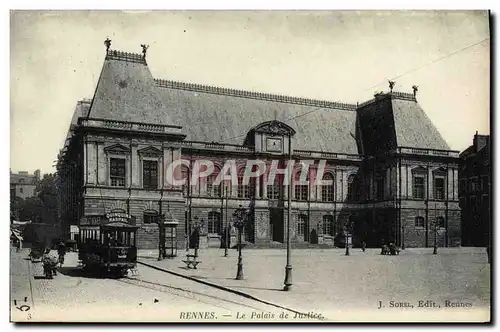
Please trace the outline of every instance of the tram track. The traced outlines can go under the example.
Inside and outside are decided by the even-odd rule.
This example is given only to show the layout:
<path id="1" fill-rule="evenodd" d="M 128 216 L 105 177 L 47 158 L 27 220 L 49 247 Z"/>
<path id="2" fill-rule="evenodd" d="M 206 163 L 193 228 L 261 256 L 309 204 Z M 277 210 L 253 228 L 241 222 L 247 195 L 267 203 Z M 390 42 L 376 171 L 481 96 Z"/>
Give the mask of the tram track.
<path id="1" fill-rule="evenodd" d="M 267 311 L 260 307 L 242 303 L 241 301 L 237 301 L 226 299 L 221 297 L 200 292 L 180 287 L 172 286 L 146 280 L 134 277 L 126 277 L 121 279 L 117 279 L 118 282 L 129 285 L 148 289 L 192 300 L 231 312 L 244 309 L 248 310 Z"/>

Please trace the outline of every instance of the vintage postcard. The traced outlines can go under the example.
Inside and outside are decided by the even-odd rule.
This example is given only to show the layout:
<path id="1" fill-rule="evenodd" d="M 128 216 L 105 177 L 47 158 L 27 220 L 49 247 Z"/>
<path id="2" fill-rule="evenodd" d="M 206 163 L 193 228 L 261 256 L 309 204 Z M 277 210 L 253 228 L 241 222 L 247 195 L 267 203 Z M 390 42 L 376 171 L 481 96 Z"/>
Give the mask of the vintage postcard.
<path id="1" fill-rule="evenodd" d="M 158 322 L 195 323 L 264 322 L 311 323 L 352 322 L 491 322 L 491 270 L 490 53 L 490 12 L 482 11 L 23 11 L 10 11 L 10 156 L 10 318 L 12 322 Z"/>

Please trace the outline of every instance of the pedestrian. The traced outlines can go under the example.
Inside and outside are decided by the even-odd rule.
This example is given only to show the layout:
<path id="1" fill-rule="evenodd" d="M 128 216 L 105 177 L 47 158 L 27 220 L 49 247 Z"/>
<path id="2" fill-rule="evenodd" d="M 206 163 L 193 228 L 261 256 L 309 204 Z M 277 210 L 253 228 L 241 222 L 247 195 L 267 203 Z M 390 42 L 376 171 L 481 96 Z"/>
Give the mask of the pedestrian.
<path id="1" fill-rule="evenodd" d="M 365 252 L 366 248 L 366 244 L 365 241 L 362 241 L 361 246 L 363 252 Z"/>

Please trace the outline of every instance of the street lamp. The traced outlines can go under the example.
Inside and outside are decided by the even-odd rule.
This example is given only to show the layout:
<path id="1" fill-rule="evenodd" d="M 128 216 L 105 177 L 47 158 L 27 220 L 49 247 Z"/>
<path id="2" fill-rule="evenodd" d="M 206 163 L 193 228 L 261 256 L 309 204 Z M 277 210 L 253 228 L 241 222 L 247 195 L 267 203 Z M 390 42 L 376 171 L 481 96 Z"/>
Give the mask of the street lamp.
<path id="1" fill-rule="evenodd" d="M 224 257 L 226 257 L 228 256 L 229 236 L 229 227 L 227 215 L 228 207 L 228 187 L 226 187 L 225 190 L 226 202 L 225 211 L 224 216 L 225 214 L 225 230 L 224 234 L 225 238 L 225 244 Z"/>
<path id="2" fill-rule="evenodd" d="M 292 222 L 291 217 L 292 192 L 292 170 L 288 169 L 289 173 L 288 176 L 289 183 L 288 181 L 287 218 L 287 250 L 285 272 L 284 291 L 289 291 L 292 286 L 292 276 L 291 253 L 291 240 L 290 236 L 291 222 Z M 291 140 L 292 136 L 290 133 L 288 136 L 288 147 L 289 165 L 293 165 L 292 160 L 292 147 Z"/>
<path id="3" fill-rule="evenodd" d="M 194 255 L 196 259 L 198 256 L 199 241 L 200 231 L 204 223 L 203 219 L 202 218 L 199 222 L 198 220 L 198 216 L 195 216 L 193 219 L 193 229 L 194 227 L 193 233 L 195 238 L 193 239 L 194 241 L 194 248 L 195 252 Z M 190 243 L 191 245 L 191 241 L 190 239 Z"/>
<path id="4" fill-rule="evenodd" d="M 163 215 L 158 215 L 157 217 L 157 221 L 159 232 L 158 254 L 158 256 L 157 260 L 160 261 L 164 258 L 164 251 L 165 237 L 165 233 L 164 220 Z"/>
<path id="5" fill-rule="evenodd" d="M 405 226 L 406 225 L 402 225 L 402 248 L 400 249 L 405 250 L 404 236 Z"/>
<path id="6" fill-rule="evenodd" d="M 346 247 L 345 255 L 348 256 L 350 255 L 348 241 L 348 233 L 347 226 L 344 227 L 345 243 L 345 249 Z"/>
<path id="7" fill-rule="evenodd" d="M 438 226 L 438 222 L 437 217 L 434 222 L 434 246 L 433 253 L 434 255 L 437 254 L 437 236 Z"/>
<path id="8" fill-rule="evenodd" d="M 344 225 L 345 242 L 346 250 L 345 255 L 348 256 L 350 255 L 349 250 L 349 234 L 352 233 L 353 225 L 354 224 L 350 221 L 349 220 L 345 226 Z M 352 234 L 351 235 L 352 237 Z"/>
<path id="9" fill-rule="evenodd" d="M 243 271 L 241 245 L 241 238 L 242 230 L 247 220 L 248 216 L 248 211 L 240 205 L 233 213 L 233 222 L 234 226 L 238 229 L 238 249 L 239 253 L 238 254 L 237 273 L 236 280 L 243 280 Z"/>

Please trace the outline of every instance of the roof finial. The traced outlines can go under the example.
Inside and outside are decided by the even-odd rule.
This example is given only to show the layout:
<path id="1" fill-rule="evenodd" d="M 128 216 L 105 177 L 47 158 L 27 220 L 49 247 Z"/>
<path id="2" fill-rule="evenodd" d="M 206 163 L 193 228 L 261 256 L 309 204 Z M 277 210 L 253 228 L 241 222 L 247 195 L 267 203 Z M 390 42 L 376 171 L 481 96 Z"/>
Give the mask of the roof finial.
<path id="1" fill-rule="evenodd" d="M 390 92 L 392 92 L 395 84 L 395 81 L 393 81 L 389 80 L 388 82 L 389 84 Z"/>
<path id="2" fill-rule="evenodd" d="M 414 97 L 416 97 L 416 94 L 418 90 L 418 86 L 414 85 L 412 86 L 413 92 Z"/>
<path id="3" fill-rule="evenodd" d="M 111 45 L 111 41 L 108 36 L 105 41 L 104 42 L 104 43 L 106 47 L 106 51 L 108 51 Z"/>
<path id="4" fill-rule="evenodd" d="M 143 59 L 147 58 L 146 57 L 147 50 L 149 47 L 149 45 L 143 44 L 141 44 L 143 56 Z"/>

